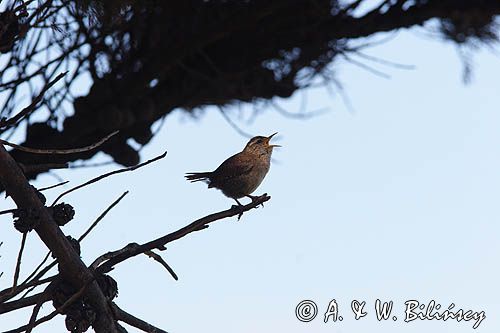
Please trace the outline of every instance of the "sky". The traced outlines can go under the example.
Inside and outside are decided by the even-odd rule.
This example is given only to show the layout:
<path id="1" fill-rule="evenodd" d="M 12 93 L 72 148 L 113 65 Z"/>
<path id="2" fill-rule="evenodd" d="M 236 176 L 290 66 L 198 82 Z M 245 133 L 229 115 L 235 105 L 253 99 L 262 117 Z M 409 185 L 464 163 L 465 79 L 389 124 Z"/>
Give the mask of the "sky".
<path id="1" fill-rule="evenodd" d="M 288 100 L 274 100 L 290 113 L 328 108 L 326 113 L 304 120 L 285 117 L 269 106 L 255 118 L 251 106 L 228 108 L 227 113 L 242 130 L 256 136 L 279 132 L 276 142 L 284 147 L 274 150 L 271 170 L 255 194 L 268 193 L 273 198 L 263 207 L 245 213 L 239 222 L 232 217 L 170 244 L 161 254 L 180 277 L 175 282 L 160 265 L 143 255 L 120 264 L 109 274 L 119 282 L 119 295 L 115 302 L 125 310 L 170 332 L 322 332 L 498 332 L 500 328 L 499 208 L 500 182 L 500 132 L 499 55 L 487 48 L 474 53 L 472 81 L 465 85 L 462 80 L 462 64 L 453 45 L 429 38 L 422 28 L 399 32 L 391 41 L 365 50 L 366 54 L 415 67 L 408 71 L 362 60 L 391 76 L 385 79 L 343 60 L 331 65 L 352 107 L 338 95 L 320 87 L 303 92 L 298 92 Z M 88 265 L 98 256 L 132 242 L 145 242 L 175 230 L 203 216 L 229 208 L 234 202 L 201 183 L 191 184 L 183 179 L 184 172 L 213 170 L 228 156 L 240 151 L 249 140 L 233 129 L 215 108 L 209 108 L 196 119 L 178 110 L 167 118 L 156 138 L 141 151 L 144 161 L 168 150 L 167 158 L 134 172 L 118 175 L 68 195 L 64 200 L 75 207 L 77 217 L 62 230 L 73 237 L 80 236 L 98 215 L 124 191 L 131 191 L 82 243 L 82 258 Z M 485 314 L 486 318 L 473 330 L 474 321 L 405 320 L 405 302 L 415 300 L 425 305 L 434 300 L 443 310 L 454 304 L 453 312 L 462 309 Z M 0 289 L 10 286 L 21 235 L 14 230 L 7 216 L 0 216 L 0 256 Z M 22 264 L 21 279 L 47 254 L 34 233 L 30 233 Z M 57 171 L 57 175 L 73 186 L 119 166 Z M 297 320 L 295 307 L 305 299 L 316 302 L 318 314 L 310 323 Z M 28 322 L 30 311 L 1 315 L 0 332 Z M 394 304 L 390 320 L 377 320 L 375 312 L 376 299 Z M 342 321 L 323 320 L 331 300 L 336 300 Z M 63 317 L 35 328 L 35 332 L 62 331 Z M 355 321 L 351 301 L 365 302 L 366 316 Z M 46 174 L 32 183 L 39 188 L 59 181 Z M 10 199 L 0 200 L 0 210 L 14 207 Z M 64 189 L 46 191 L 49 203 Z M 54 310 L 48 302 L 41 314 Z M 93 161 L 107 161 L 102 154 Z"/>

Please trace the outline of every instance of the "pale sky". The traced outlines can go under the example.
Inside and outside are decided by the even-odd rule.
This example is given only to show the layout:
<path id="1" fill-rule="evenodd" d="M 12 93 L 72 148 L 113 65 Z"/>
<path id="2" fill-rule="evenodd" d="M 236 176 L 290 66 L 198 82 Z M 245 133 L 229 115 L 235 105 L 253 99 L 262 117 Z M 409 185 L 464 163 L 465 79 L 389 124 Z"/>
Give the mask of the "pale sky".
<path id="1" fill-rule="evenodd" d="M 235 218 L 217 222 L 209 228 L 170 244 L 162 255 L 180 277 L 175 282 L 161 266 L 143 255 L 121 264 L 111 274 L 119 283 L 118 306 L 170 332 L 342 332 L 498 332 L 500 328 L 499 256 L 500 138 L 500 96 L 499 92 L 500 58 L 490 50 L 475 52 L 473 81 L 465 86 L 462 81 L 462 65 L 453 45 L 426 38 L 420 28 L 400 33 L 390 42 L 366 50 L 367 54 L 416 67 L 412 70 L 397 69 L 361 60 L 392 76 L 387 80 L 341 60 L 332 65 L 354 109 L 349 110 L 338 94 L 332 96 L 324 89 L 307 91 L 307 111 L 327 107 L 328 113 L 306 120 L 288 119 L 268 107 L 250 123 L 252 107 L 228 108 L 229 115 L 245 131 L 259 136 L 279 132 L 278 142 L 284 147 L 274 151 L 272 168 L 256 194 L 269 193 L 273 198 L 263 207 L 246 213 L 238 223 Z M 184 172 L 213 170 L 226 158 L 242 149 L 248 140 L 233 130 L 215 108 L 209 108 L 196 120 L 178 111 L 168 117 L 161 131 L 142 152 L 143 161 L 168 150 L 167 158 L 135 172 L 119 175 L 64 197 L 76 210 L 76 219 L 62 230 L 77 238 L 110 203 L 128 189 L 130 193 L 82 243 L 82 259 L 88 264 L 105 252 L 118 249 L 130 242 L 144 242 L 175 230 L 198 218 L 230 207 L 234 201 L 201 183 L 189 184 L 183 177 Z M 486 319 L 473 331 L 474 321 L 403 321 L 406 300 L 416 300 L 426 304 L 433 299 L 445 309 L 453 302 L 456 310 L 485 311 Z M 1 289 L 10 286 L 21 235 L 0 215 L 0 242 Z M 20 276 L 26 276 L 46 253 L 34 233 L 30 233 Z M 119 166 L 56 172 L 73 186 Z M 316 301 L 319 313 L 313 321 L 305 323 L 295 318 L 295 306 L 304 299 Z M 0 332 L 28 323 L 30 311 L 1 315 Z M 398 319 L 378 322 L 374 312 L 375 300 L 394 301 L 393 313 Z M 331 299 L 336 299 L 343 322 L 323 323 L 323 316 Z M 275 100 L 290 112 L 299 111 L 303 95 L 298 91 L 290 100 Z M 351 300 L 366 301 L 367 316 L 356 321 L 350 308 Z M 64 331 L 63 316 L 36 328 L 35 332 Z M 46 174 L 32 183 L 39 188 L 59 182 Z M 51 202 L 62 189 L 58 189 L 45 193 Z M 0 210 L 12 207 L 11 200 L 1 200 Z M 47 302 L 42 313 L 54 310 Z M 94 161 L 107 160 L 104 155 Z"/>

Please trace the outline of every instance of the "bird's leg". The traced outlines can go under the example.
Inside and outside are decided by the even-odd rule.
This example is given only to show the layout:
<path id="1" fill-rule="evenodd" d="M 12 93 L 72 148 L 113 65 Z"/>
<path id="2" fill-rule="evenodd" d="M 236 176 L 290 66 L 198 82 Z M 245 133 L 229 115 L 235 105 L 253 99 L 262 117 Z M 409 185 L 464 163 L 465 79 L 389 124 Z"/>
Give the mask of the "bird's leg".
<path id="1" fill-rule="evenodd" d="M 235 208 L 239 208 L 238 209 L 244 206 L 235 198 L 233 198 L 237 203 L 237 205 L 232 205 L 231 209 Z"/>
<path id="2" fill-rule="evenodd" d="M 239 205 L 234 205 L 231 207 L 232 209 L 235 208 L 240 208 L 244 206 L 235 198 L 233 198 L 237 203 Z M 237 221 L 238 219 L 238 222 L 243 214 L 243 211 L 241 211 L 238 215 Z"/>

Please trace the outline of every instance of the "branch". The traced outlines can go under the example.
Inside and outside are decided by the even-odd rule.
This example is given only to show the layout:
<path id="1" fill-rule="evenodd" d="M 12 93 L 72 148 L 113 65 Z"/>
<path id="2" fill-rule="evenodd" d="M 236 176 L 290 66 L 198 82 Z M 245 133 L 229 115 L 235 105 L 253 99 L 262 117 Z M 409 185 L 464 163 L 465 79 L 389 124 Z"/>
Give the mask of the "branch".
<path id="1" fill-rule="evenodd" d="M 12 292 L 16 292 L 15 291 L 17 287 L 17 284 L 20 272 L 20 268 L 22 259 L 22 255 L 24 250 L 25 245 L 27 236 L 27 233 L 23 233 L 20 250 L 19 251 L 16 265 L 15 269 L 14 278 L 12 289 Z"/>
<path id="2" fill-rule="evenodd" d="M 17 290 L 9 289 L 11 290 L 0 291 L 0 302 L 13 297 L 18 294 L 32 285 L 36 286 L 40 278 L 52 268 L 58 262 L 55 260 L 44 268 L 39 274 L 35 275 L 47 260 L 49 257 L 51 252 L 48 252 L 44 259 L 42 261 L 20 286 L 18 286 Z M 77 242 L 81 242 L 101 220 L 106 216 L 108 212 L 122 200 L 128 192 L 127 190 L 105 210 L 79 238 Z M 46 279 L 41 281 L 51 282 Z M 7 291 L 7 295 L 2 297 L 2 296 Z M 33 280 L 29 279 L 33 278 Z"/>
<path id="3" fill-rule="evenodd" d="M 92 230 L 107 214 L 110 210 L 120 202 L 120 201 L 130 192 L 126 191 L 107 208 L 92 224 L 78 239 L 78 242 L 81 242 Z"/>
<path id="4" fill-rule="evenodd" d="M 232 206 L 230 209 L 209 215 L 199 219 L 184 227 L 176 231 L 141 245 L 134 243 L 132 243 L 117 251 L 107 253 L 97 258 L 91 266 L 91 268 L 97 269 L 99 272 L 104 273 L 111 271 L 115 265 L 137 255 L 150 251 L 156 248 L 160 249 L 164 249 L 165 244 L 176 240 L 196 231 L 206 228 L 208 224 L 222 219 L 234 216 L 240 216 L 245 212 L 257 207 L 272 198 L 266 194 L 264 195 L 257 197 L 249 204 L 242 206 Z"/>
<path id="5" fill-rule="evenodd" d="M 103 144 L 113 136 L 119 132 L 115 131 L 97 142 L 85 147 L 69 149 L 42 149 L 30 148 L 11 143 L 7 141 L 0 139 L 0 143 L 14 148 L 15 149 L 29 153 L 38 154 L 59 155 L 80 153 L 89 151 L 95 149 Z"/>
<path id="6" fill-rule="evenodd" d="M 11 209 L 0 211 L 0 215 L 9 214 L 17 212 L 18 210 L 16 207 L 15 209 Z"/>
<path id="7" fill-rule="evenodd" d="M 0 314 L 1 314 L 16 310 L 26 307 L 34 305 L 41 301 L 45 302 L 50 300 L 50 294 L 43 292 L 31 296 L 17 300 L 15 300 L 10 302 L 0 303 Z"/>
<path id="8" fill-rule="evenodd" d="M 116 319 L 141 330 L 142 331 L 150 333 L 167 333 L 167 332 L 148 323 L 126 312 L 120 308 L 113 302 L 111 304 Z"/>
<path id="9" fill-rule="evenodd" d="M 31 333 L 34 327 L 35 327 L 35 323 L 40 310 L 44 302 L 40 301 L 36 303 L 34 308 L 33 309 L 32 314 L 29 321 L 28 326 L 25 332 L 26 333 Z"/>
<path id="10" fill-rule="evenodd" d="M 70 182 L 68 181 L 63 181 L 65 182 L 61 182 L 57 184 L 42 188 L 38 189 L 39 193 L 40 192 L 51 189 L 61 186 L 65 185 L 66 184 Z"/>
<path id="11" fill-rule="evenodd" d="M 5 333 L 18 333 L 25 332 L 31 330 L 35 327 L 44 322 L 49 321 L 57 315 L 64 312 L 67 307 L 69 306 L 81 297 L 91 285 L 94 280 L 93 276 L 90 280 L 83 284 L 79 291 L 72 295 L 66 302 L 49 314 L 35 321 L 31 321 L 35 315 L 36 307 L 34 310 L 30 320 L 30 323 L 13 330 L 2 332 Z M 115 332 L 117 332 L 115 328 Z"/>
<path id="12" fill-rule="evenodd" d="M 57 276 L 53 276 L 43 279 L 34 279 L 28 282 L 23 282 L 22 284 L 17 287 L 15 292 L 12 292 L 12 288 L 8 288 L 1 291 L 0 292 L 0 304 L 1 304 L 21 293 L 22 291 L 27 289 L 30 288 L 35 288 L 43 284 L 52 282 Z M 26 296 L 26 292 L 23 297 L 20 298 L 25 298 Z"/>
<path id="13" fill-rule="evenodd" d="M 0 128 L 7 128 L 12 126 L 16 124 L 20 120 L 35 110 L 36 106 L 42 99 L 46 91 L 49 89 L 57 82 L 67 74 L 67 72 L 63 72 L 47 84 L 45 86 L 38 95 L 32 102 L 32 103 L 10 119 L 6 119 L 0 120 Z"/>
<path id="14" fill-rule="evenodd" d="M 132 171 L 147 165 L 165 157 L 167 153 L 167 152 L 164 153 L 152 159 L 140 164 L 134 166 L 121 169 L 117 170 L 101 175 L 86 182 L 82 184 L 72 188 L 64 192 L 57 197 L 54 201 L 51 206 L 54 206 L 58 201 L 60 199 L 65 195 L 86 186 L 101 180 L 112 175 L 124 172 Z"/>
<path id="15" fill-rule="evenodd" d="M 177 275 L 168 263 L 158 254 L 152 251 L 145 251 L 144 254 L 161 264 L 172 276 L 176 281 L 178 280 L 178 276 Z"/>
<path id="16" fill-rule="evenodd" d="M 6 290 L 0 292 L 0 301 L 2 301 L 2 293 L 9 291 L 11 292 L 4 297 L 6 299 L 12 298 L 23 290 L 33 285 L 37 286 L 36 285 L 40 282 L 49 282 L 54 278 L 45 279 L 40 281 L 39 279 L 48 272 L 51 268 L 57 264 L 57 261 L 55 260 L 50 264 L 43 269 L 40 273 L 35 276 L 37 272 L 43 265 L 49 257 L 51 252 L 48 252 L 46 256 L 33 272 L 28 277 L 17 289 L 17 293 L 13 293 L 12 294 L 12 289 Z M 122 199 L 130 192 L 126 191 L 105 210 L 92 224 L 78 239 L 78 242 L 81 242 L 101 220 L 106 216 L 108 212 L 122 200 Z M 168 271 L 171 272 L 176 280 L 178 279 L 173 271 L 169 266 L 170 270 Z M 33 277 L 34 276 L 33 280 L 29 280 Z M 168 266 L 168 264 L 164 263 Z"/>
<path id="17" fill-rule="evenodd" d="M 38 275 L 34 276 L 38 271 L 48 259 L 51 253 L 50 250 L 43 260 L 35 269 L 21 284 L 17 286 L 16 291 L 11 288 L 0 291 L 0 303 L 5 301 L 14 297 L 23 291 L 29 288 L 38 286 L 38 285 L 46 283 L 51 281 L 51 278 L 40 280 L 58 261 L 55 260 L 41 271 Z"/>
<path id="18" fill-rule="evenodd" d="M 40 238 L 54 255 L 59 263 L 60 274 L 62 278 L 66 280 L 78 288 L 83 286 L 89 281 L 93 281 L 87 288 L 87 295 L 89 302 L 94 308 L 98 314 L 93 326 L 97 333 L 104 332 L 117 333 L 117 328 L 106 298 L 96 282 L 94 281 L 92 272 L 88 269 L 79 256 L 72 247 L 66 237 L 42 203 L 35 191 L 26 179 L 24 175 L 16 163 L 2 145 L 0 145 L 0 182 L 15 202 L 18 208 L 23 209 L 31 209 L 36 210 L 40 218 L 38 225 L 34 229 Z"/>

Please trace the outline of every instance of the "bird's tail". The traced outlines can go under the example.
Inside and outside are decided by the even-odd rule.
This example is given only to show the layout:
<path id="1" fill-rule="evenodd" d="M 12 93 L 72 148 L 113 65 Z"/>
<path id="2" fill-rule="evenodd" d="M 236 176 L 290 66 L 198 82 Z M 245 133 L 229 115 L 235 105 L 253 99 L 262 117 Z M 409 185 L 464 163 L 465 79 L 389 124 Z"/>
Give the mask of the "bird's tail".
<path id="1" fill-rule="evenodd" d="M 185 178 L 190 181 L 192 182 L 203 181 L 208 183 L 209 181 L 210 183 L 210 177 L 212 173 L 210 172 L 202 172 L 198 173 L 186 173 Z"/>

